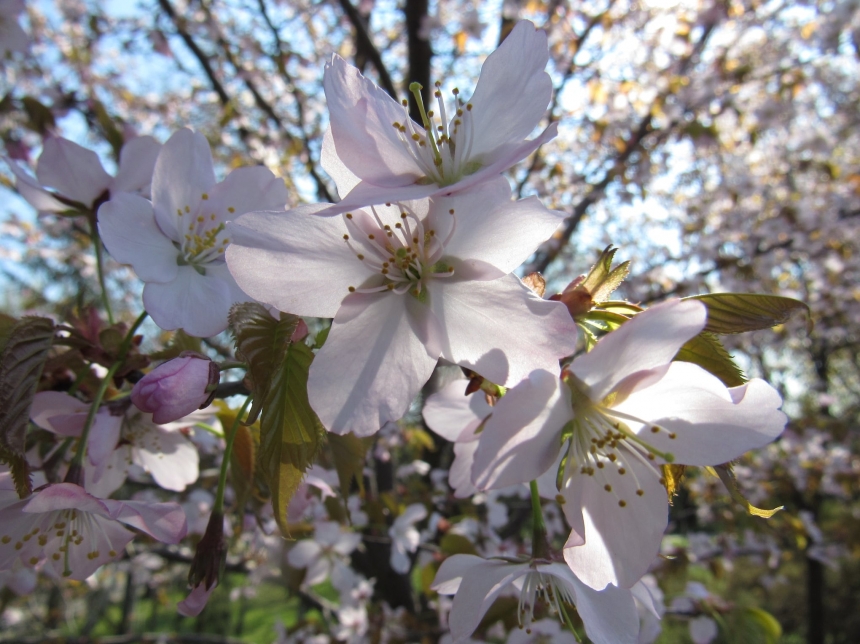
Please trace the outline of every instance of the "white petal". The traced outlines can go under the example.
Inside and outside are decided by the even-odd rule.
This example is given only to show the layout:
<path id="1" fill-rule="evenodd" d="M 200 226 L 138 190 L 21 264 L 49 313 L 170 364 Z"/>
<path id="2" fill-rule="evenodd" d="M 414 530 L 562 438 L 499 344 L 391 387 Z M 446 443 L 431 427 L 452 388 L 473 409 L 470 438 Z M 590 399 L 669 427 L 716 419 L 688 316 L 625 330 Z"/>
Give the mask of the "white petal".
<path id="1" fill-rule="evenodd" d="M 320 557 L 322 550 L 320 546 L 312 540 L 302 540 L 295 544 L 287 553 L 287 560 L 290 566 L 300 569 L 305 568 L 315 561 Z"/>
<path id="2" fill-rule="evenodd" d="M 37 163 L 36 176 L 41 184 L 55 189 L 61 194 L 90 208 L 97 198 L 109 188 L 111 178 L 104 169 L 96 153 L 66 139 L 59 137 L 52 137 L 45 140 L 42 152 Z"/>
<path id="3" fill-rule="evenodd" d="M 125 501 L 105 500 L 104 502 L 110 509 L 113 518 L 137 529 L 164 543 L 173 544 L 179 543 L 187 534 L 187 521 L 183 508 L 176 502 L 163 502 L 155 503 L 140 501 Z"/>
<path id="4" fill-rule="evenodd" d="M 16 178 L 16 189 L 24 199 L 28 201 L 37 211 L 59 213 L 70 209 L 70 207 L 57 199 L 48 191 L 38 184 L 36 179 L 30 176 L 16 161 L 6 158 L 5 159 Z"/>
<path id="5" fill-rule="evenodd" d="M 380 187 L 393 187 L 411 185 L 423 174 L 404 143 L 400 141 L 397 129 L 392 125 L 396 122 L 404 123 L 409 117 L 405 109 L 380 88 L 360 74 L 358 70 L 336 55 L 325 68 L 324 83 L 326 100 L 330 115 L 330 127 L 337 155 L 345 166 L 353 173 L 362 179 Z M 401 200 L 398 196 L 391 200 Z"/>
<path id="6" fill-rule="evenodd" d="M 84 422 L 90 406 L 64 392 L 44 391 L 35 394 L 30 410 L 30 418 L 34 424 L 44 429 L 67 436 L 78 436 L 83 427 Z M 55 419 L 60 421 L 57 425 Z"/>
<path id="7" fill-rule="evenodd" d="M 464 574 L 453 601 L 453 606 L 449 616 L 449 627 L 455 639 L 469 636 L 476 629 L 484 615 L 501 591 L 516 579 L 526 574 L 529 570 L 528 564 L 513 564 L 496 560 L 486 560 L 468 569 L 468 574 Z"/>
<path id="8" fill-rule="evenodd" d="M 625 378 L 666 366 L 674 357 L 683 344 L 701 331 L 706 321 L 706 307 L 697 301 L 671 300 L 649 308 L 601 339 L 591 352 L 577 357 L 569 369 L 590 389 L 589 394 L 592 400 L 600 401 L 616 388 L 622 386 Z"/>
<path id="9" fill-rule="evenodd" d="M 601 590 L 608 584 L 629 588 L 644 575 L 657 557 L 663 533 L 667 524 L 667 501 L 665 488 L 659 483 L 659 476 L 654 467 L 628 456 L 625 463 L 605 461 L 604 469 L 595 469 L 595 475 L 582 474 L 574 468 L 563 492 L 566 499 L 564 506 L 565 513 L 577 511 L 573 506 L 579 496 L 582 509 L 582 520 L 585 544 L 564 548 L 564 557 L 571 569 L 582 582 L 596 590 Z M 627 470 L 622 476 L 619 472 L 619 465 Z M 604 485 L 611 485 L 611 490 L 607 491 Z M 640 497 L 636 490 L 643 490 Z"/>
<path id="10" fill-rule="evenodd" d="M 469 381 L 464 379 L 457 379 L 448 384 L 444 388 L 428 397 L 423 408 L 423 416 L 429 428 L 435 433 L 449 441 L 456 442 L 464 432 L 470 429 L 475 429 L 492 410 L 482 392 L 478 392 L 472 395 L 466 396 L 465 392 Z"/>
<path id="11" fill-rule="evenodd" d="M 146 282 L 168 282 L 175 279 L 178 270 L 177 259 L 180 252 L 157 225 L 152 205 L 147 200 L 135 195 L 120 193 L 99 208 L 98 215 L 99 232 L 106 247 L 113 258 L 120 263 L 132 265 L 139 278 Z"/>
<path id="12" fill-rule="evenodd" d="M 538 370 L 531 373 L 527 379 L 507 392 L 505 396 L 497 403 L 480 436 L 473 466 L 473 480 L 479 489 L 497 489 L 537 479 L 554 463 L 561 449 L 561 432 L 564 425 L 574 417 L 567 389 L 561 382 L 558 376 L 543 370 Z"/>
<path id="13" fill-rule="evenodd" d="M 696 365 L 684 362 L 673 362 L 664 377 L 657 383 L 634 393 L 614 408 L 625 413 L 658 425 L 662 428 L 654 434 L 649 427 L 627 422 L 634 431 L 641 431 L 643 439 L 659 450 L 672 453 L 676 462 L 691 465 L 712 465 L 724 463 L 736 458 L 747 451 L 761 447 L 774 440 L 785 428 L 786 416 L 778 409 L 783 402 L 776 390 L 764 381 L 755 379 L 742 386 L 729 390 L 715 377 Z"/>
<path id="14" fill-rule="evenodd" d="M 511 272 L 527 260 L 537 247 L 554 233 L 564 217 L 564 213 L 546 209 L 536 197 L 518 201 L 510 201 L 510 186 L 503 176 L 495 180 L 485 182 L 466 190 L 459 191 L 450 197 L 436 198 L 433 210 L 450 219 L 449 210 L 455 210 L 456 229 L 444 252 L 446 256 L 455 257 L 469 265 L 479 262 L 488 264 L 499 269 L 498 276 Z"/>
<path id="15" fill-rule="evenodd" d="M 582 620 L 589 638 L 596 644 L 638 644 L 639 617 L 631 591 L 611 586 L 601 591 L 595 591 L 581 582 L 565 564 L 555 563 L 548 566 L 541 566 L 540 570 L 561 579 L 574 593 L 577 612 Z"/>
<path id="16" fill-rule="evenodd" d="M 146 428 L 139 431 L 132 447 L 132 461 L 151 474 L 156 483 L 164 489 L 180 492 L 185 490 L 187 486 L 197 480 L 199 473 L 199 456 L 195 447 L 182 433 L 169 431 L 151 423 Z"/>
<path id="17" fill-rule="evenodd" d="M 455 594 L 458 590 L 463 577 L 477 566 L 483 564 L 485 560 L 478 556 L 465 554 L 456 554 L 446 558 L 441 564 L 431 585 L 430 588 L 440 594 L 447 595 Z"/>
<path id="18" fill-rule="evenodd" d="M 576 340 L 576 327 L 566 308 L 560 303 L 541 300 L 512 274 L 492 281 L 474 281 L 434 280 L 430 282 L 430 304 L 446 333 L 447 345 L 443 347 L 442 356 L 452 362 L 468 367 L 496 384 L 513 386 L 535 369 L 558 371 L 558 359 L 574 352 Z"/>
<path id="19" fill-rule="evenodd" d="M 458 442 L 454 444 L 453 450 L 455 456 L 450 468 L 448 482 L 454 492 L 455 498 L 467 498 L 479 492 L 478 488 L 472 483 L 472 472 L 474 460 L 474 456 L 479 444 L 477 440 L 468 442 Z"/>
<path id="20" fill-rule="evenodd" d="M 173 239 L 179 239 L 177 228 L 178 222 L 177 211 L 187 208 L 189 212 L 196 212 L 198 204 L 204 193 L 209 193 L 216 182 L 211 154 L 207 140 L 202 135 L 183 128 L 174 133 L 161 149 L 155 165 L 152 183 L 152 199 L 157 221 L 161 229 Z"/>
<path id="21" fill-rule="evenodd" d="M 228 233 L 232 241 L 226 252 L 228 266 L 240 287 L 253 298 L 287 312 L 312 317 L 334 317 L 344 298 L 349 294 L 348 286 L 358 287 L 374 273 L 351 252 L 343 237 L 348 231 L 341 217 L 325 218 L 312 216 L 323 206 L 314 204 L 281 213 L 265 212 L 248 213 L 228 225 Z"/>
<path id="22" fill-rule="evenodd" d="M 379 430 L 386 422 L 398 420 L 404 415 L 414 397 L 429 378 L 436 363 L 436 357 L 428 355 L 426 348 L 415 333 L 405 300 L 409 295 L 381 294 L 353 294 L 346 299 L 334 320 L 328 339 L 311 366 L 308 388 L 310 402 L 323 424 L 332 432 L 342 434 L 352 431 L 359 436 L 368 436 Z"/>
<path id="23" fill-rule="evenodd" d="M 208 274 L 212 267 L 207 268 L 207 276 L 200 275 L 190 266 L 179 267 L 175 280 L 167 283 L 148 282 L 144 288 L 143 299 L 145 307 L 154 322 L 164 330 L 173 330 L 181 328 L 191 335 L 198 337 L 210 337 L 219 333 L 226 328 L 229 309 L 232 304 L 231 290 L 228 284 L 222 280 Z"/>
<path id="24" fill-rule="evenodd" d="M 212 208 L 217 217 L 224 216 L 229 221 L 243 214 L 254 211 L 283 211 L 288 197 L 288 192 L 283 179 L 275 176 L 270 170 L 261 166 L 235 168 L 224 180 L 213 187 L 206 206 Z"/>
<path id="25" fill-rule="evenodd" d="M 120 159 L 118 171 L 110 186 L 111 195 L 115 196 L 119 192 L 139 193 L 147 198 L 150 194 L 150 190 L 155 164 L 162 145 L 151 136 L 138 136 L 125 143 L 120 152 Z"/>
<path id="26" fill-rule="evenodd" d="M 514 27 L 497 50 L 488 57 L 483 66 L 474 94 L 469 101 L 473 107 L 473 132 L 472 155 L 476 157 L 490 152 L 502 143 L 522 140 L 532 132 L 546 111 L 552 92 L 552 81 L 544 70 L 548 60 L 547 34 L 527 21 L 520 21 Z"/>
<path id="27" fill-rule="evenodd" d="M 332 134 L 330 128 L 324 133 L 321 152 L 320 164 L 323 168 L 335 182 L 338 193 L 342 198 L 348 194 L 361 180 L 341 161 L 337 154 Z"/>

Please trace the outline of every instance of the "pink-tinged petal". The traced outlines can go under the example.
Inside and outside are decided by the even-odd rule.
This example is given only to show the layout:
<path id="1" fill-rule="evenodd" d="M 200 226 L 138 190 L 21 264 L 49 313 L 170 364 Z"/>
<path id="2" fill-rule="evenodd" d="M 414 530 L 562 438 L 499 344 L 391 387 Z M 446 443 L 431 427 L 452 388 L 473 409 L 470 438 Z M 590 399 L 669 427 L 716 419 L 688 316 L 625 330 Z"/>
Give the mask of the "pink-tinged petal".
<path id="1" fill-rule="evenodd" d="M 42 152 L 37 163 L 36 172 L 37 178 L 42 185 L 54 188 L 62 195 L 91 208 L 94 201 L 108 189 L 112 180 L 103 167 L 96 153 L 66 139 L 59 137 L 53 137 L 45 140 Z"/>
<path id="2" fill-rule="evenodd" d="M 153 204 L 158 225 L 172 239 L 180 239 L 178 231 L 178 211 L 195 212 L 204 193 L 209 193 L 216 182 L 211 154 L 207 140 L 202 135 L 183 128 L 174 133 L 161 149 L 156 162 L 153 174 L 152 187 Z"/>
<path id="3" fill-rule="evenodd" d="M 283 179 L 275 176 L 269 169 L 261 166 L 239 167 L 230 172 L 224 180 L 213 187 L 205 207 L 210 207 L 217 217 L 223 217 L 227 220 L 232 220 L 243 214 L 254 211 L 283 211 L 288 198 L 288 192 Z"/>
<path id="4" fill-rule="evenodd" d="M 199 456 L 195 447 L 181 432 L 169 431 L 159 426 L 148 424 L 137 430 L 132 443 L 131 454 L 131 461 L 152 475 L 156 483 L 162 488 L 173 491 L 184 491 L 187 486 L 196 481 L 199 475 Z"/>
<path id="5" fill-rule="evenodd" d="M 673 362 L 660 382 L 634 393 L 612 408 L 661 427 L 655 434 L 650 427 L 626 421 L 633 430 L 641 433 L 644 440 L 658 450 L 672 453 L 676 462 L 691 465 L 713 465 L 727 462 L 750 450 L 759 448 L 771 442 L 783 431 L 787 418 L 779 409 L 783 401 L 777 391 L 763 380 L 755 379 L 740 387 L 728 389 L 714 376 L 697 366 L 686 362 Z"/>
<path id="6" fill-rule="evenodd" d="M 307 567 L 321 556 L 322 550 L 321 546 L 312 540 L 306 539 L 298 542 L 287 552 L 287 560 L 290 566 L 299 569 Z"/>
<path id="7" fill-rule="evenodd" d="M 184 511 L 180 505 L 174 502 L 154 503 L 139 501 L 119 501 L 107 500 L 103 502 L 110 507 L 112 517 L 116 520 L 135 528 L 164 543 L 171 544 L 179 543 L 187 534 L 187 523 Z"/>
<path id="8" fill-rule="evenodd" d="M 448 480 L 449 484 L 454 491 L 455 498 L 468 498 L 479 492 L 478 488 L 472 483 L 472 472 L 475 454 L 479 445 L 478 441 L 471 441 L 469 442 L 459 442 L 455 443 L 453 448 L 454 454 L 454 460 L 450 467 Z"/>
<path id="9" fill-rule="evenodd" d="M 625 379 L 638 373 L 658 369 L 669 364 L 683 344 L 699 333 L 705 324 L 707 311 L 705 306 L 695 301 L 671 300 L 649 308 L 601 339 L 590 353 L 577 357 L 569 368 L 577 378 L 588 387 L 589 396 L 596 401 L 602 400 L 617 387 L 623 386 Z"/>
<path id="10" fill-rule="evenodd" d="M 308 392 L 310 402 L 323 424 L 332 432 L 342 435 L 351 431 L 358 436 L 368 436 L 378 431 L 386 422 L 399 420 L 406 412 L 415 395 L 429 378 L 436 363 L 436 356 L 431 356 L 415 332 L 406 300 L 411 296 L 386 293 L 373 294 L 353 294 L 346 298 L 335 318 L 327 341 L 316 357 L 310 369 Z"/>
<path id="11" fill-rule="evenodd" d="M 100 566 L 121 556 L 127 544 L 134 538 L 134 534 L 115 521 L 108 518 L 90 515 L 87 521 L 69 521 L 69 530 L 77 526 L 82 533 L 83 538 L 81 542 L 56 538 L 49 540 L 44 548 L 44 553 L 47 562 L 60 577 L 78 580 L 84 580 L 94 573 Z M 59 548 L 68 546 L 68 556 Z M 47 517 L 53 523 L 58 517 L 54 515 Z M 43 524 L 44 528 L 49 530 L 51 526 Z M 69 519 L 65 515 L 62 519 Z"/>
<path id="12" fill-rule="evenodd" d="M 455 554 L 445 559 L 440 566 L 430 587 L 431 589 L 440 594 L 449 595 L 455 594 L 458 590 L 463 577 L 470 574 L 470 571 L 487 561 L 475 555 L 461 554 Z"/>
<path id="13" fill-rule="evenodd" d="M 37 211 L 42 212 L 58 213 L 70 210 L 70 206 L 60 201 L 49 192 L 40 186 L 37 181 L 26 172 L 21 167 L 17 162 L 7 158 L 4 158 L 16 178 L 16 189 L 26 201 L 32 205 Z"/>
<path id="14" fill-rule="evenodd" d="M 34 424 L 43 429 L 65 436 L 79 436 L 86 418 L 90 405 L 83 402 L 64 392 L 45 391 L 36 393 L 30 411 L 30 418 Z"/>
<path id="15" fill-rule="evenodd" d="M 205 607 L 211 594 L 217 586 L 217 582 L 207 589 L 204 582 L 193 588 L 185 599 L 177 604 L 177 612 L 186 617 L 195 617 L 199 615 Z"/>
<path id="16" fill-rule="evenodd" d="M 522 140 L 531 133 L 546 111 L 552 92 L 552 81 L 544 70 L 548 61 L 547 34 L 527 21 L 520 21 L 514 27 L 497 50 L 488 57 L 484 64 L 473 96 L 468 102 L 472 104 L 474 117 L 472 122 L 473 130 L 472 155 L 478 157 L 491 151 L 501 142 Z"/>
<path id="17" fill-rule="evenodd" d="M 453 606 L 449 616 L 449 628 L 455 639 L 469 636 L 476 629 L 484 615 L 501 591 L 516 579 L 528 573 L 530 569 L 527 563 L 517 565 L 497 560 L 487 560 L 472 567 L 463 576 L 453 602 Z"/>
<path id="18" fill-rule="evenodd" d="M 145 197 L 149 197 L 155 163 L 162 146 L 157 140 L 150 136 L 138 136 L 127 141 L 121 149 L 118 171 L 110 187 L 111 195 L 114 196 L 120 192 L 138 193 Z"/>
<path id="19" fill-rule="evenodd" d="M 133 386 L 130 399 L 139 410 L 153 414 L 153 422 L 157 424 L 172 422 L 184 417 L 196 410 L 209 399 L 210 393 L 206 390 L 210 385 L 218 383 L 218 368 L 210 359 L 194 356 L 181 356 L 160 365 L 148 373 Z"/>
<path id="20" fill-rule="evenodd" d="M 552 123 L 536 138 L 517 144 L 511 144 L 497 149 L 487 163 L 474 173 L 465 176 L 458 181 L 449 185 L 441 186 L 436 184 L 410 183 L 394 187 L 380 186 L 365 180 L 359 183 L 339 202 L 318 211 L 317 215 L 326 217 L 339 214 L 372 204 L 417 200 L 438 195 L 451 195 L 493 178 L 528 156 L 544 143 L 557 135 L 557 123 Z"/>
<path id="21" fill-rule="evenodd" d="M 156 222 L 152 206 L 149 201 L 136 195 L 120 193 L 99 208 L 98 213 L 99 233 L 109 253 L 118 262 L 131 265 L 140 279 L 147 282 L 168 282 L 175 279 L 178 271 L 177 258 L 181 253 L 174 245 L 173 241 L 164 234 Z"/>
<path id="22" fill-rule="evenodd" d="M 332 561 L 326 557 L 321 557 L 312 561 L 306 570 L 305 576 L 302 583 L 307 586 L 313 586 L 323 582 L 329 577 L 332 569 Z"/>
<path id="23" fill-rule="evenodd" d="M 448 384 L 444 388 L 428 397 L 425 403 L 422 413 L 429 428 L 435 433 L 449 441 L 455 442 L 467 431 L 476 429 L 487 415 L 491 413 L 493 408 L 487 403 L 486 398 L 481 391 L 466 397 L 465 392 L 469 381 L 465 379 L 457 379 Z"/>
<path id="24" fill-rule="evenodd" d="M 629 588 L 645 574 L 657 556 L 668 516 L 665 490 L 659 482 L 659 475 L 654 467 L 622 450 L 618 453 L 626 457 L 615 462 L 605 460 L 603 469 L 595 469 L 595 474 L 589 475 L 573 469 L 563 491 L 566 501 L 564 507 L 566 514 L 576 509 L 566 507 L 578 501 L 582 508 L 582 534 L 575 533 L 564 549 L 564 558 L 574 573 L 585 585 L 600 591 L 609 584 Z M 584 537 L 584 545 L 572 545 L 581 541 L 578 536 Z"/>
<path id="25" fill-rule="evenodd" d="M 512 274 L 492 281 L 458 281 L 454 278 L 447 280 L 432 280 L 429 285 L 431 308 L 444 328 L 447 336 L 447 345 L 443 347 L 442 356 L 452 362 L 466 366 L 495 383 L 512 387 L 535 369 L 558 371 L 558 359 L 574 352 L 576 341 L 576 326 L 563 304 L 540 299 Z"/>
<path id="26" fill-rule="evenodd" d="M 498 179 L 482 183 L 468 190 L 458 192 L 452 197 L 438 199 L 434 204 L 434 211 L 443 213 L 443 218 L 452 208 L 455 212 L 456 228 L 444 251 L 445 255 L 456 258 L 468 266 L 477 262 L 491 265 L 500 271 L 495 277 L 510 273 L 527 260 L 537 247 L 554 233 L 564 217 L 563 213 L 546 209 L 536 197 L 518 201 L 510 201 L 510 186 L 503 176 Z"/>
<path id="27" fill-rule="evenodd" d="M 573 592 L 577 612 L 582 620 L 587 634 L 594 644 L 638 644 L 639 617 L 631 590 L 610 586 L 601 591 L 593 590 L 581 582 L 565 564 L 554 563 L 546 566 L 541 566 L 540 571 L 550 574 L 562 580 Z"/>
<path id="28" fill-rule="evenodd" d="M 179 267 L 175 280 L 165 283 L 147 282 L 143 292 L 143 299 L 145 307 L 154 322 L 164 330 L 182 329 L 189 334 L 198 337 L 210 337 L 216 335 L 227 327 L 227 316 L 232 303 L 229 285 L 222 280 L 215 277 L 217 267 L 213 264 L 206 266 L 207 275 L 201 275 L 191 266 Z M 229 278 L 225 264 L 223 270 Z"/>
<path id="29" fill-rule="evenodd" d="M 119 441 L 123 418 L 112 414 L 107 408 L 103 408 L 95 416 L 87 443 L 87 458 L 93 465 L 105 462 L 116 448 Z"/>
<path id="30" fill-rule="evenodd" d="M 348 231 L 342 218 L 324 218 L 311 216 L 324 206 L 318 204 L 297 208 L 283 213 L 259 212 L 246 214 L 228 225 L 228 234 L 232 242 L 226 252 L 228 266 L 240 287 L 251 297 L 291 313 L 313 317 L 334 317 L 344 298 L 349 294 L 348 286 L 358 287 L 374 273 L 357 258 L 344 239 Z"/>
<path id="31" fill-rule="evenodd" d="M 84 485 L 87 492 L 99 498 L 107 498 L 122 486 L 126 481 L 131 460 L 131 452 L 130 445 L 125 444 L 120 446 L 107 456 L 104 460 L 94 463 L 87 459 L 84 470 Z"/>
<path id="32" fill-rule="evenodd" d="M 324 134 L 323 139 L 320 160 L 320 164 L 325 171 L 335 182 L 337 188 L 338 194 L 342 197 L 346 195 L 360 182 L 360 178 L 355 175 L 341 160 L 337 154 L 331 130 L 329 127 Z"/>
<path id="33" fill-rule="evenodd" d="M 562 445 L 561 438 L 562 427 L 573 417 L 568 391 L 555 374 L 537 369 L 525 380 L 513 388 L 497 403 L 480 436 L 473 466 L 472 478 L 479 489 L 497 489 L 530 481 L 536 479 L 549 469 L 558 457 Z"/>
<path id="34" fill-rule="evenodd" d="M 30 497 L 22 508 L 22 512 L 35 514 L 72 509 L 79 510 L 95 516 L 110 518 L 110 512 L 104 501 L 96 498 L 86 492 L 82 487 L 69 483 L 59 483 L 47 487 Z"/>
<path id="35" fill-rule="evenodd" d="M 354 67 L 335 55 L 325 69 L 324 84 L 327 105 L 329 110 L 332 136 L 338 157 L 349 170 L 362 179 L 380 187 L 396 187 L 413 184 L 423 173 L 400 138 L 394 122 L 404 124 L 409 117 L 405 109 L 371 81 L 367 79 Z"/>

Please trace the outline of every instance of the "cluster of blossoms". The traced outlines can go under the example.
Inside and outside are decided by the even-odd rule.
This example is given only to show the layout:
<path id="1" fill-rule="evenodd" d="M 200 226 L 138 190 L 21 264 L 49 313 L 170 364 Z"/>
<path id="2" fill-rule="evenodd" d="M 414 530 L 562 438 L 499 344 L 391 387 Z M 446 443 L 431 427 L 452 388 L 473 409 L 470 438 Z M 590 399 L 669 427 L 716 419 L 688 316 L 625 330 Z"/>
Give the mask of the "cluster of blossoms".
<path id="1" fill-rule="evenodd" d="M 568 295 L 546 300 L 513 273 L 557 229 L 565 214 L 547 209 L 536 196 L 515 201 L 503 172 L 555 135 L 555 124 L 531 139 L 551 97 L 546 35 L 528 22 L 519 22 L 486 62 L 472 97 L 447 103 L 438 86 L 436 111 L 419 102 L 422 124 L 413 122 L 405 108 L 336 56 L 324 71 L 331 126 L 324 142 L 322 164 L 337 184 L 342 201 L 284 210 L 288 197 L 284 183 L 265 168 L 239 168 L 217 183 L 206 139 L 183 129 L 161 146 L 142 138 L 129 144 L 115 179 L 69 141 L 48 140 L 34 180 L 13 164 L 22 194 L 43 212 L 90 211 L 109 253 L 145 281 L 142 302 L 159 327 L 205 338 L 226 330 L 231 306 L 256 301 L 273 312 L 333 320 L 309 367 L 306 398 L 322 425 L 332 434 L 369 437 L 403 418 L 441 360 L 467 370 L 472 380 L 456 380 L 427 399 L 423 414 L 429 428 L 455 445 L 448 481 L 455 495 L 491 507 L 501 495 L 526 496 L 533 508 L 531 550 L 513 549 L 489 527 L 480 554 L 456 554 L 441 561 L 431 587 L 441 596 L 436 605 L 455 642 L 467 640 L 497 597 L 515 590 L 520 627 L 561 635 L 534 618 L 542 601 L 571 629 L 573 606 L 594 643 L 619 644 L 642 642 L 660 614 L 659 602 L 643 579 L 657 557 L 667 520 L 665 467 L 674 464 L 705 466 L 726 463 L 775 439 L 786 425 L 777 391 L 758 378 L 732 388 L 698 365 L 675 360 L 682 347 L 706 329 L 707 309 L 702 302 L 673 300 L 633 314 L 578 356 L 578 310 Z M 198 450 L 179 428 L 199 421 L 187 415 L 208 404 L 219 382 L 219 367 L 202 355 L 185 354 L 148 372 L 129 393 L 100 404 L 113 371 L 91 404 L 57 391 L 37 394 L 29 413 L 35 425 L 78 443 L 64 482 L 47 484 L 26 500 L 4 495 L 0 511 L 0 570 L 33 565 L 81 580 L 121 552 L 133 535 L 122 523 L 172 545 L 186 536 L 185 515 L 178 504 L 109 500 L 129 476 L 149 476 L 163 489 L 180 493 L 198 477 Z M 299 541 L 286 556 L 291 566 L 305 569 L 305 587 L 330 579 L 338 594 L 336 638 L 358 642 L 367 632 L 366 602 L 374 582 L 350 569 L 349 557 L 362 547 L 360 534 L 342 529 L 308 493 L 308 485 L 333 498 L 337 477 L 322 468 L 310 470 L 287 519 L 315 523 L 314 539 Z M 416 503 L 402 509 L 388 531 L 391 570 L 408 574 L 424 543 L 437 533 L 475 534 L 484 528 L 447 524 L 436 508 Z M 179 611 L 196 615 L 214 588 L 224 551 L 224 473 L 189 577 L 194 590 Z M 367 525 L 367 516 L 343 489 L 353 527 Z M 400 474 L 427 473 L 431 466 L 418 461 Z M 242 414 L 224 435 L 232 446 Z M 306 327 L 281 341 L 303 343 Z"/>

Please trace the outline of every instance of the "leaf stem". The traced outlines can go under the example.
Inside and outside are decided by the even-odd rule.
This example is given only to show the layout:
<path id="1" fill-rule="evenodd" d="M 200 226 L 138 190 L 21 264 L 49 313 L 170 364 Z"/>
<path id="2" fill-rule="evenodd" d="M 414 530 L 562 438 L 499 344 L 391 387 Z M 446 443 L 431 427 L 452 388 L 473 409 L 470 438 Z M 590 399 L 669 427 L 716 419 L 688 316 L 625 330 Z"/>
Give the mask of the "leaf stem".
<path id="1" fill-rule="evenodd" d="M 129 330 L 122 342 L 117 359 L 111 366 L 102 381 L 89 409 L 87 417 L 83 426 L 76 451 L 73 457 L 65 481 L 78 484 L 82 481 L 83 465 L 89 433 L 101 403 L 115 373 L 124 363 L 136 331 L 147 316 L 147 312 L 143 311 Z"/>
<path id="2" fill-rule="evenodd" d="M 532 530 L 533 534 L 532 545 L 532 557 L 535 559 L 549 559 L 549 545 L 547 539 L 547 531 L 542 514 L 540 497 L 538 490 L 537 481 L 533 480 L 530 483 L 533 525 Z"/>
<path id="3" fill-rule="evenodd" d="M 97 273 L 101 291 L 102 303 L 107 315 L 109 324 L 114 325 L 114 318 L 110 303 L 105 280 L 101 243 L 95 214 L 90 218 L 91 226 L 91 238 L 93 243 L 95 254 L 97 269 Z"/>
<path id="4" fill-rule="evenodd" d="M 223 507 L 227 476 L 232 450 L 241 420 L 251 403 L 252 397 L 248 396 L 237 414 L 230 431 L 226 437 L 226 444 L 222 461 L 215 501 L 213 508 L 213 513 L 223 514 Z"/>

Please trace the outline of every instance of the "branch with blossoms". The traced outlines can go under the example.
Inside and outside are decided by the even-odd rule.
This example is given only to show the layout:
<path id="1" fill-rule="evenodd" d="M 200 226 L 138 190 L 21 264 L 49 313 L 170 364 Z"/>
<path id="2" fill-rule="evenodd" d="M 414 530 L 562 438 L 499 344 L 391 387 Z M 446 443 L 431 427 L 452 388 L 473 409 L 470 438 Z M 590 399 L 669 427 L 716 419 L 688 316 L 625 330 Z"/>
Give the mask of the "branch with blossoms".
<path id="1" fill-rule="evenodd" d="M 191 549 L 187 597 L 176 605 L 180 615 L 198 616 L 226 576 L 229 550 L 277 549 L 297 593 L 313 599 L 324 620 L 305 620 L 288 634 L 296 640 L 322 632 L 340 641 L 361 641 L 375 619 L 389 635 L 402 627 L 464 641 L 488 626 L 495 606 L 515 605 L 503 626 L 610 644 L 644 642 L 664 612 L 646 577 L 658 560 L 671 502 L 688 467 L 713 468 L 750 515 L 772 517 L 747 502 L 728 463 L 777 439 L 787 423 L 779 393 L 760 378 L 747 379 L 718 337 L 779 326 L 806 305 L 788 298 L 754 294 L 706 294 L 645 307 L 611 297 L 629 273 L 629 262 L 613 265 L 616 249 L 607 248 L 590 271 L 547 299 L 543 277 L 514 273 L 564 224 L 565 214 L 547 209 L 538 197 L 516 200 L 503 173 L 557 135 L 556 122 L 532 137 L 552 97 L 546 33 L 521 20 L 486 60 L 470 98 L 438 81 L 427 105 L 424 86 L 409 85 L 421 122 L 411 119 L 408 99 L 398 102 L 335 54 L 325 69 L 323 82 L 331 120 L 322 148 L 322 167 L 336 182 L 341 201 L 284 208 L 293 199 L 281 179 L 264 167 L 238 167 L 218 182 L 208 142 L 201 134 L 181 128 L 162 145 L 143 137 L 123 146 L 117 176 L 108 176 L 95 154 L 61 138 L 47 140 L 33 176 L 10 160 L 20 194 L 47 216 L 86 218 L 98 267 L 105 323 L 97 311 L 60 323 L 43 317 L 4 320 L 0 388 L 0 458 L 9 468 L 0 475 L 0 572 L 28 569 L 60 579 L 86 580 L 104 565 L 132 555 L 132 538 Z M 396 469 L 395 491 L 379 490 L 371 468 L 415 444 L 436 445 L 418 419 L 420 406 L 425 424 L 447 445 L 449 463 L 438 463 L 432 490 L 413 483 L 432 468 L 419 458 Z M 132 325 L 114 321 L 101 257 L 102 243 L 114 261 L 130 266 L 143 284 L 142 311 Z M 531 511 L 525 526 L 502 539 L 507 498 L 521 498 Z M 147 317 L 174 340 L 147 354 L 140 330 Z M 217 364 L 201 341 L 228 331 L 233 354 Z M 468 378 L 452 378 L 429 396 L 428 381 L 455 364 Z M 199 485 L 202 462 L 218 473 L 213 494 Z M 215 398 L 246 393 L 239 409 Z M 469 515 L 468 506 L 486 505 L 484 523 Z M 135 487 L 151 480 L 160 491 L 147 496 Z M 404 606 L 414 615 L 392 617 Z"/>

